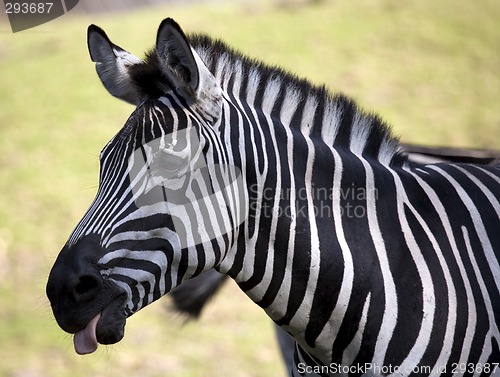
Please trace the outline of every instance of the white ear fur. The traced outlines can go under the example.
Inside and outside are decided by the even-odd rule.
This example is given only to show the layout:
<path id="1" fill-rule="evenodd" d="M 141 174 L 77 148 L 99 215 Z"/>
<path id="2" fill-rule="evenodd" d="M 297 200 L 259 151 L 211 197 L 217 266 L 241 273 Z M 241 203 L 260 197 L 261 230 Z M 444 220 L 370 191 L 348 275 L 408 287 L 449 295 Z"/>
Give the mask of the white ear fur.
<path id="1" fill-rule="evenodd" d="M 118 46 L 113 44 L 102 29 L 94 25 L 90 25 L 88 29 L 88 47 L 91 58 L 96 64 L 96 71 L 106 89 L 114 96 L 132 104 L 137 105 L 141 99 L 141 95 L 139 90 L 134 84 L 131 79 L 128 71 L 130 66 L 142 63 L 141 59 L 138 58 Z"/>
<path id="2" fill-rule="evenodd" d="M 197 104 L 202 111 L 207 115 L 211 116 L 212 118 L 217 119 L 222 111 L 222 89 L 216 80 L 214 76 L 208 69 L 195 50 L 192 48 L 193 55 L 195 59 L 198 70 L 199 78 L 199 83 L 195 95 Z"/>

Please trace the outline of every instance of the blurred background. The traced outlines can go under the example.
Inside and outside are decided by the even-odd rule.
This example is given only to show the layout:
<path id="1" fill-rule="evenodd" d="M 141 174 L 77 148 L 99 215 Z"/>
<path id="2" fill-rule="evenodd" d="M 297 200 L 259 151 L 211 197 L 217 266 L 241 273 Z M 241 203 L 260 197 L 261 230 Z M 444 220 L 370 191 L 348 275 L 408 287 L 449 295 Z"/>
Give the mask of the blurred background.
<path id="1" fill-rule="evenodd" d="M 197 322 L 186 323 L 170 310 L 168 297 L 155 303 L 129 319 L 124 340 L 115 346 L 100 348 L 97 353 L 86 357 L 77 356 L 73 351 L 72 338 L 57 327 L 45 295 L 45 285 L 49 270 L 60 249 L 94 197 L 98 180 L 98 156 L 102 147 L 122 126 L 133 108 L 113 98 L 101 86 L 87 52 L 86 29 L 91 22 L 103 27 L 114 42 L 139 56 L 154 44 L 157 28 L 163 17 L 173 17 L 186 32 L 204 32 L 226 41 L 248 55 L 285 68 L 318 84 L 325 84 L 334 92 L 340 91 L 356 99 L 361 107 L 379 114 L 390 124 L 402 141 L 430 145 L 500 149 L 500 2 L 496 0 L 423 0 L 411 2 L 396 0 L 357 0 L 141 1 L 103 1 L 82 0 L 69 13 L 41 26 L 13 34 L 1 7 L 0 21 L 0 377 L 113 376 L 256 376 L 285 376 L 271 324 L 264 314 L 232 284 L 226 285 Z"/>

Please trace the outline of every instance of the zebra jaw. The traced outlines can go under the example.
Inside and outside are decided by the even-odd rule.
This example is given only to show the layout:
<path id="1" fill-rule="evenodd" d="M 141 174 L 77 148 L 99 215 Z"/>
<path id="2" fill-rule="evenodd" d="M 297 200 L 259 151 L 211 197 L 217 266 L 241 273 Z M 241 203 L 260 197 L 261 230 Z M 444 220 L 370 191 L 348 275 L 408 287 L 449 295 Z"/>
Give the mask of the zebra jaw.
<path id="1" fill-rule="evenodd" d="M 84 327 L 74 333 L 73 340 L 75 352 L 80 355 L 90 354 L 96 351 L 99 344 L 109 345 L 121 341 L 124 336 L 124 330 L 126 322 L 126 315 L 122 313 L 121 308 L 123 301 L 120 297 L 101 311 L 96 314 Z"/>

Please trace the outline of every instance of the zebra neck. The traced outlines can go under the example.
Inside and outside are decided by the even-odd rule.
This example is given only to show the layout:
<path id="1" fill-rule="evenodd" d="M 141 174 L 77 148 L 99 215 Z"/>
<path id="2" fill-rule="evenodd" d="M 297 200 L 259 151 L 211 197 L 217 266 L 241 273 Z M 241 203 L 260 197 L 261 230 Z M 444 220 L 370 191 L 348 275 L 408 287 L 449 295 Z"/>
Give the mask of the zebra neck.
<path id="1" fill-rule="evenodd" d="M 249 182 L 249 216 L 243 227 L 237 247 L 224 261 L 225 272 L 234 278 L 242 290 L 278 324 L 293 335 L 305 350 L 329 362 L 332 349 L 319 349 L 316 341 L 308 342 L 306 328 L 314 338 L 325 336 L 335 338 L 343 319 L 334 309 L 337 304 L 349 299 L 340 292 L 354 292 L 359 299 L 359 307 L 350 314 L 360 316 L 368 293 L 362 284 L 357 287 L 344 271 L 352 272 L 352 261 L 345 258 L 349 255 L 341 247 L 345 227 L 352 229 L 361 229 L 361 234 L 369 235 L 366 216 L 367 201 L 374 201 L 379 195 L 375 187 L 369 187 L 373 182 L 366 182 L 363 164 L 357 160 L 345 166 L 339 153 L 314 158 L 314 151 L 306 149 L 304 154 L 291 155 L 287 158 L 278 160 L 278 151 L 268 154 L 268 162 L 273 161 L 274 170 L 267 166 L 256 178 L 259 183 Z M 370 271 L 370 260 L 366 258 L 366 267 L 361 257 L 356 265 Z M 309 323 L 309 314 L 317 312 L 318 321 Z M 321 303 L 313 299 L 319 294 L 322 298 Z M 339 310 L 344 306 L 338 305 Z"/>
<path id="2" fill-rule="evenodd" d="M 248 58 L 230 48 L 221 42 L 198 36 L 193 39 L 193 45 L 225 93 L 225 111 L 227 116 L 236 107 L 241 113 L 239 119 L 232 119 L 234 126 L 241 128 L 242 120 L 249 120 L 256 130 L 246 130 L 249 136 L 255 135 L 253 142 L 259 143 L 265 134 L 281 133 L 275 140 L 279 143 L 289 142 L 293 134 L 294 142 L 304 143 L 310 140 L 316 145 L 346 151 L 359 156 L 363 156 L 388 166 L 403 166 L 407 157 L 401 153 L 398 140 L 393 137 L 387 124 L 373 114 L 364 112 L 352 100 L 341 94 L 332 94 L 324 87 L 315 86 L 306 80 L 300 79 L 279 68 L 266 65 Z"/>

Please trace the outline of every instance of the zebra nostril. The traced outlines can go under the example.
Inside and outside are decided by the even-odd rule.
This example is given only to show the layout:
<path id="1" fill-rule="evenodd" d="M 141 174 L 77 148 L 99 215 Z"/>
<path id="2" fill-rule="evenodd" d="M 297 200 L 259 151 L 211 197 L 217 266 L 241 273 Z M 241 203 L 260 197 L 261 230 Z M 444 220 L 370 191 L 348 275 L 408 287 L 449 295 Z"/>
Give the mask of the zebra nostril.
<path id="1" fill-rule="evenodd" d="M 91 275 L 81 275 L 76 279 L 74 287 L 72 289 L 72 294 L 77 302 L 87 301 L 93 299 L 98 293 L 102 286 L 102 281 L 99 276 Z"/>

